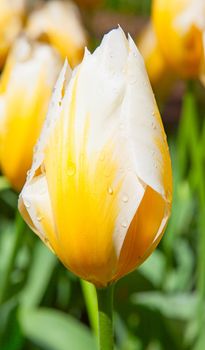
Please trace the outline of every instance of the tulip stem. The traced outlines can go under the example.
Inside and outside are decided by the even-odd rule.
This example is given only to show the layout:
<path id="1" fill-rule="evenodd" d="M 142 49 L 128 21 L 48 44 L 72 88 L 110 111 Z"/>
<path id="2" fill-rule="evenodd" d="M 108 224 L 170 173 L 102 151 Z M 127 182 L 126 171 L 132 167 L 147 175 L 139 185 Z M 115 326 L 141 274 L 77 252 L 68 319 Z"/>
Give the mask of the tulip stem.
<path id="1" fill-rule="evenodd" d="M 4 272 L 3 272 L 1 277 L 0 292 L 0 305 L 4 302 L 6 294 L 10 280 L 11 273 L 14 265 L 19 246 L 25 226 L 25 223 L 20 215 L 18 211 L 17 211 L 16 215 L 15 224 L 15 231 L 13 235 L 12 240 L 11 246 L 7 256 L 7 260 L 4 268 Z"/>
<path id="2" fill-rule="evenodd" d="M 113 292 L 114 286 L 113 284 L 103 289 L 97 289 L 98 309 L 98 316 L 99 342 L 99 350 L 113 350 L 114 343 L 113 340 Z"/>
<path id="3" fill-rule="evenodd" d="M 92 330 L 96 337 L 97 339 L 98 333 L 98 322 L 97 311 L 98 307 L 97 304 L 97 300 L 96 291 L 94 285 L 89 282 L 86 281 L 82 279 L 80 281 L 83 294 L 86 306 L 89 320 Z"/>

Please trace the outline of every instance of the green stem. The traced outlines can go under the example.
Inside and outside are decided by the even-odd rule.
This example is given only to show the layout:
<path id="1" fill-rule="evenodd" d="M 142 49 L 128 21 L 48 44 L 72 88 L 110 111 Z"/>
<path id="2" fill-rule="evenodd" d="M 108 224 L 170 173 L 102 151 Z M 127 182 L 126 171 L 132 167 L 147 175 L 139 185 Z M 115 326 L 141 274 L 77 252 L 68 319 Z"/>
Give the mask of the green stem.
<path id="1" fill-rule="evenodd" d="M 96 291 L 94 285 L 82 279 L 80 281 L 83 294 L 86 306 L 89 320 L 91 327 L 95 335 L 98 336 L 98 323 L 97 310 L 98 308 Z"/>
<path id="2" fill-rule="evenodd" d="M 99 349 L 102 350 L 113 350 L 114 345 L 113 338 L 113 293 L 114 285 L 111 285 L 106 288 L 102 289 L 97 289 L 98 308 L 99 326 Z"/>
<path id="3" fill-rule="evenodd" d="M 2 274 L 1 278 L 0 299 L 0 305 L 4 302 L 7 290 L 9 285 L 11 272 L 12 272 L 18 250 L 21 241 L 23 230 L 24 232 L 25 224 L 22 218 L 19 213 L 20 212 L 17 212 L 15 222 L 15 231 L 13 236 L 13 240 L 8 254 L 6 263 L 3 274 Z"/>

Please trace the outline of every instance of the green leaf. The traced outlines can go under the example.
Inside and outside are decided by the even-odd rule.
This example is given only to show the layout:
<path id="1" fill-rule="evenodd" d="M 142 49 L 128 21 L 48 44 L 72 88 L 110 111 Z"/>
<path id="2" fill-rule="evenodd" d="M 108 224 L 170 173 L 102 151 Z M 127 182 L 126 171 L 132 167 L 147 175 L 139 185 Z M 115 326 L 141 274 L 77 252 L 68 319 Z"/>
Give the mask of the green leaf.
<path id="1" fill-rule="evenodd" d="M 30 270 L 28 280 L 22 292 L 21 297 L 21 302 L 24 306 L 29 307 L 33 307 L 38 305 L 41 301 L 43 297 L 51 277 L 54 267 L 56 263 L 56 258 L 52 252 L 50 252 L 48 248 L 40 241 L 38 241 L 35 247 L 33 259 Z"/>
<path id="2" fill-rule="evenodd" d="M 165 257 L 161 251 L 157 250 L 155 250 L 149 258 L 139 267 L 138 272 L 141 274 L 153 284 L 153 286 L 157 287 L 161 286 L 164 279 L 164 277 L 166 265 Z"/>
<path id="3" fill-rule="evenodd" d="M 83 350 L 87 349 L 92 350 L 96 350 L 96 346 L 95 341 L 90 332 L 85 326 L 70 316 L 65 314 L 61 312 L 46 308 L 41 308 L 37 309 L 20 309 L 19 314 L 19 320 L 22 331 L 26 338 L 45 349 L 54 350 Z"/>
<path id="4" fill-rule="evenodd" d="M 8 180 L 7 181 L 6 177 L 2 176 L 0 176 L 0 191 L 2 191 L 2 190 L 10 188 L 10 184 Z"/>
<path id="5" fill-rule="evenodd" d="M 153 310 L 160 312 L 163 316 L 168 318 L 182 320 L 187 320 L 192 318 L 196 311 L 197 299 L 196 295 L 192 294 L 183 294 L 169 295 L 163 294 L 159 292 L 145 292 L 143 293 L 137 293 L 133 295 L 131 299 L 134 304 L 141 305 Z"/>

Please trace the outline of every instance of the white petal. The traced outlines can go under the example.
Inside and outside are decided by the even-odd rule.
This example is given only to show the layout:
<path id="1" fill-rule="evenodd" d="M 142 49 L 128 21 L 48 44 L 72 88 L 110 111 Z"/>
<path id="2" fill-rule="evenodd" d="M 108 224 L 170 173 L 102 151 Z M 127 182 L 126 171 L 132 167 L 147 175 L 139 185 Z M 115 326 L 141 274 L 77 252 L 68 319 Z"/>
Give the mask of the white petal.
<path id="1" fill-rule="evenodd" d="M 19 207 L 23 215 L 25 220 L 31 228 L 44 242 L 50 246 L 52 246 L 52 241 L 55 234 L 55 225 L 53 220 L 53 216 L 50 202 L 48 190 L 46 178 L 43 174 L 31 180 L 22 190 L 19 200 Z"/>

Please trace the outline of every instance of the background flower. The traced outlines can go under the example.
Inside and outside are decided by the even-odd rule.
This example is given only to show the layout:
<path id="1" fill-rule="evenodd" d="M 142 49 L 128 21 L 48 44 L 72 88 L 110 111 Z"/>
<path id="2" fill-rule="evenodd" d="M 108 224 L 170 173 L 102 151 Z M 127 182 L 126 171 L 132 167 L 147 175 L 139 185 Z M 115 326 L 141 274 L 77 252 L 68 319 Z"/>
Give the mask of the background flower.
<path id="1" fill-rule="evenodd" d="M 16 190 L 20 190 L 24 183 L 26 178 L 26 174 L 32 162 L 33 148 L 39 135 L 47 110 L 50 97 L 56 78 L 61 66 L 61 62 L 56 52 L 50 47 L 46 45 L 37 43 L 32 43 L 24 38 L 20 38 L 15 44 L 9 56 L 0 80 L 0 102 L 1 108 L 0 121 L 0 162 L 2 171 L 7 177 Z"/>

